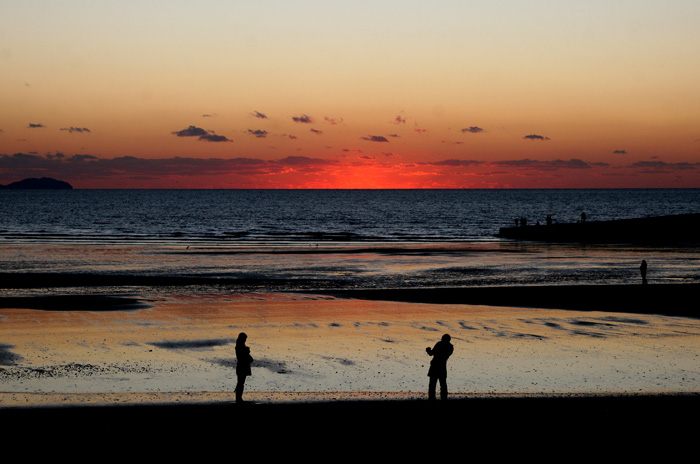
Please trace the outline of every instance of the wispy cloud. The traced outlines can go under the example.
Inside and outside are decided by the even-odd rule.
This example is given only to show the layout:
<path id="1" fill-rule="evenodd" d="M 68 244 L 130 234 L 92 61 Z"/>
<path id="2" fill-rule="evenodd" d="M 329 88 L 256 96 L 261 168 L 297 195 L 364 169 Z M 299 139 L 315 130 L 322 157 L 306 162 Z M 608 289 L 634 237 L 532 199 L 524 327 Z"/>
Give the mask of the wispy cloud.
<path id="1" fill-rule="evenodd" d="M 336 125 L 343 124 L 343 122 L 344 122 L 342 118 L 335 118 L 325 117 L 324 120 L 327 123 L 332 125 Z"/>
<path id="2" fill-rule="evenodd" d="M 208 131 L 204 129 L 191 125 L 187 128 L 179 131 L 177 131 L 171 133 L 179 137 L 198 137 L 203 136 L 208 134 Z"/>
<path id="3" fill-rule="evenodd" d="M 266 130 L 262 130 L 260 129 L 254 130 L 248 129 L 247 132 L 250 135 L 252 135 L 258 138 L 263 138 L 267 137 L 268 133 Z"/>
<path id="4" fill-rule="evenodd" d="M 385 138 L 387 137 L 375 135 L 370 135 L 365 137 L 361 137 L 362 141 L 363 140 L 374 142 L 388 142 L 388 139 Z"/>
<path id="5" fill-rule="evenodd" d="M 232 142 L 232 140 L 227 138 L 226 136 L 220 135 L 218 135 L 213 133 L 211 134 L 207 134 L 199 137 L 198 139 L 199 141 L 216 142 Z"/>
<path id="6" fill-rule="evenodd" d="M 397 115 L 393 121 L 394 124 L 405 124 L 407 120 L 406 118 L 400 115 Z"/>
<path id="7" fill-rule="evenodd" d="M 486 163 L 482 161 L 471 160 L 451 159 L 446 160 L 418 163 L 423 165 L 442 166 L 450 166 L 454 167 L 463 166 L 469 166 L 482 165 Z"/>
<path id="8" fill-rule="evenodd" d="M 256 118 L 263 119 L 268 119 L 268 116 L 265 114 L 258 111 L 254 111 L 250 113 L 251 116 Z"/>
<path id="9" fill-rule="evenodd" d="M 302 116 L 294 116 L 293 115 L 292 120 L 298 123 L 307 123 L 305 124 L 313 123 L 313 119 L 309 116 L 305 114 L 300 115 Z"/>
<path id="10" fill-rule="evenodd" d="M 135 175 L 146 175 L 151 177 L 178 176 L 186 177 L 206 175 L 220 175 L 224 173 L 248 173 L 254 170 L 258 173 L 265 174 L 282 172 L 290 167 L 307 168 L 314 166 L 327 166 L 337 163 L 333 160 L 298 156 L 292 156 L 275 160 L 266 160 L 250 158 L 196 158 L 178 157 L 153 159 L 128 156 L 109 158 L 103 158 L 87 154 L 65 155 L 60 153 L 43 155 L 17 153 L 12 155 L 0 155 L 0 170 L 4 177 L 17 178 L 38 176 L 50 172 L 53 176 L 66 179 L 82 179 L 88 182 L 98 178 L 130 178 Z"/>
<path id="11" fill-rule="evenodd" d="M 315 129 L 316 128 L 311 128 L 310 130 L 311 132 L 316 134 L 318 135 L 322 135 L 323 133 L 323 131 Z"/>
<path id="12" fill-rule="evenodd" d="M 536 134 L 531 134 L 523 137 L 523 139 L 528 140 L 530 140 L 547 141 L 551 139 L 548 137 Z"/>
<path id="13" fill-rule="evenodd" d="M 558 159 L 554 160 L 540 160 L 523 159 L 519 160 L 508 160 L 491 162 L 488 164 L 495 166 L 524 168 L 527 169 L 548 170 L 565 168 L 568 169 L 587 169 L 592 167 L 592 164 L 579 159 L 562 160 Z M 597 163 L 598 166 L 604 166 L 606 163 Z"/>
<path id="14" fill-rule="evenodd" d="M 625 150 L 615 150 L 614 149 L 613 154 L 627 154 L 627 151 Z"/>
<path id="15" fill-rule="evenodd" d="M 472 126 L 465 128 L 461 129 L 461 132 L 466 133 L 480 133 L 484 131 L 484 129 L 480 127 L 476 126 Z"/>
<path id="16" fill-rule="evenodd" d="M 475 178 L 489 179 L 496 185 L 532 185 L 530 180 L 545 176 L 553 179 L 582 178 L 575 171 L 586 170 L 591 181 L 607 176 L 627 177 L 637 179 L 645 175 L 665 174 L 670 181 L 677 182 L 678 178 L 693 179 L 700 173 L 700 163 L 668 162 L 657 160 L 642 161 L 623 166 L 573 159 L 540 160 L 534 159 L 514 159 L 498 161 L 467 159 L 443 159 L 397 163 L 390 162 L 395 153 L 363 153 L 358 150 L 345 149 L 346 160 L 295 156 L 289 156 L 277 159 L 237 158 L 190 158 L 186 157 L 146 158 L 127 156 L 104 158 L 90 154 L 65 155 L 59 152 L 43 155 L 32 153 L 0 154 L 0 172 L 4 181 L 48 175 L 68 181 L 78 188 L 112 188 L 126 185 L 141 188 L 172 185 L 176 182 L 193 186 L 210 185 L 254 188 L 262 186 L 290 188 L 304 185 L 333 186 L 335 180 L 346 182 L 347 173 L 359 168 L 370 170 L 353 172 L 377 174 L 381 171 L 387 173 L 386 181 L 390 186 L 401 180 L 422 179 L 414 186 L 423 188 L 427 185 L 460 187 L 471 185 Z"/>
<path id="17" fill-rule="evenodd" d="M 662 161 L 640 161 L 632 164 L 632 167 L 645 170 L 646 172 L 661 173 L 672 171 L 679 171 L 696 170 L 700 163 L 689 163 L 685 162 L 677 163 L 669 163 Z"/>
<path id="18" fill-rule="evenodd" d="M 82 133 L 91 133 L 90 129 L 86 128 L 74 127 L 70 126 L 72 127 L 64 128 L 59 129 L 62 131 L 66 131 L 70 133 L 75 133 L 73 132 Z"/>
<path id="19" fill-rule="evenodd" d="M 43 124 L 39 123 L 29 123 L 28 126 L 28 128 L 44 128 L 45 126 Z"/>
<path id="20" fill-rule="evenodd" d="M 179 137 L 198 137 L 198 141 L 215 142 L 233 142 L 225 136 L 216 134 L 212 131 L 209 131 L 192 125 L 187 128 L 179 131 L 177 131 L 171 133 Z"/>

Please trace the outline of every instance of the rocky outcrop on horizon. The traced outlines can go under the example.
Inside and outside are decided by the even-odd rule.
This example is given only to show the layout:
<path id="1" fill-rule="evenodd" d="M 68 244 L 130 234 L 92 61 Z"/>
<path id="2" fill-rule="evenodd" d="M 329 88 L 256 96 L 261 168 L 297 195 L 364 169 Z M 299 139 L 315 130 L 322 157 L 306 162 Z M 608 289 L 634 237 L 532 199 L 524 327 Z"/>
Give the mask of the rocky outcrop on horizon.
<path id="1" fill-rule="evenodd" d="M 31 189 L 38 190 L 36 189 L 55 190 L 66 190 L 74 188 L 69 183 L 51 178 L 44 177 L 40 178 L 29 178 L 19 181 L 11 183 L 5 186 L 0 185 L 0 189 L 11 189 L 15 190 L 22 189 Z"/>

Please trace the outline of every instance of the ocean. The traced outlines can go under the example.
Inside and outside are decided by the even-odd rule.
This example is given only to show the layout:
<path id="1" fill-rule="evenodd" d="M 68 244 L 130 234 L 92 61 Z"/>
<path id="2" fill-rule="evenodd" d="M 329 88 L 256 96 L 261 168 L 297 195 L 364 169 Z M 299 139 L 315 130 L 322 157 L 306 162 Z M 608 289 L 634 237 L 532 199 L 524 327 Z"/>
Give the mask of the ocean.
<path id="1" fill-rule="evenodd" d="M 527 218 L 529 224 L 544 223 L 548 214 L 556 222 L 577 222 L 582 212 L 592 221 L 700 212 L 700 189 L 643 189 L 595 190 L 70 190 L 64 191 L 0 190 L 0 272 L 6 275 L 24 273 L 129 276 L 195 277 L 223 281 L 245 288 L 288 289 L 366 287 L 407 287 L 613 283 L 637 282 L 639 262 L 644 258 L 649 264 L 649 278 L 656 281 L 685 282 L 698 280 L 699 250 L 689 248 L 527 243 L 496 238 L 499 227 L 513 226 L 517 218 Z"/>

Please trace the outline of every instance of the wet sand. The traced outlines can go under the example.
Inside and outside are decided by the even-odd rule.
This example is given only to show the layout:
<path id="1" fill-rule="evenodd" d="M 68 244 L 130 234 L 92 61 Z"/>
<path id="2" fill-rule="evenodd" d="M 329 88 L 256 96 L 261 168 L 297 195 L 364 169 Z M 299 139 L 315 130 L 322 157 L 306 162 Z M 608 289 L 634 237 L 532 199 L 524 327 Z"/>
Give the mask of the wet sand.
<path id="1" fill-rule="evenodd" d="M 22 298 L 0 298 L 0 415 L 16 424 L 71 422 L 87 437 L 96 432 L 88 423 L 111 429 L 126 421 L 131 433 L 176 433 L 185 427 L 190 436 L 224 433 L 241 422 L 251 429 L 252 442 L 275 433 L 299 437 L 311 432 L 317 437 L 354 436 L 374 437 L 386 432 L 416 435 L 435 421 L 450 421 L 452 434 L 487 439 L 497 432 L 526 436 L 534 429 L 560 435 L 563 428 L 580 433 L 612 431 L 618 427 L 639 432 L 681 430 L 677 419 L 697 412 L 700 404 L 700 321 L 681 294 L 697 292 L 697 285 L 651 285 L 647 286 L 401 290 L 267 294 L 212 291 L 199 293 L 139 292 L 130 295 L 72 294 Z M 451 333 L 456 351 L 449 363 L 450 400 L 446 403 L 426 401 L 428 356 L 423 351 L 445 332 Z M 246 331 L 255 362 L 245 396 L 255 405 L 234 405 L 233 342 L 240 331 Z M 192 424 L 211 424 L 204 429 L 193 429 Z"/>

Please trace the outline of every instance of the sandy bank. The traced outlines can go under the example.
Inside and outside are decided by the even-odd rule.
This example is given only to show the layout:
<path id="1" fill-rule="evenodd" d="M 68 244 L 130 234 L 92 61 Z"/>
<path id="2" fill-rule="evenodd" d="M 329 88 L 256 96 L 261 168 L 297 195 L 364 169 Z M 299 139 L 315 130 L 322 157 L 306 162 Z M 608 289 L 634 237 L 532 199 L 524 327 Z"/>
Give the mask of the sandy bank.
<path id="1" fill-rule="evenodd" d="M 336 290 L 317 292 L 345 298 L 437 304 L 459 304 L 530 308 L 538 308 L 589 311 L 606 311 L 622 313 L 659 314 L 689 317 L 699 317 L 700 313 L 696 301 L 697 296 L 700 292 L 700 284 L 651 284 L 647 285 L 568 285 L 446 288 L 368 289 Z"/>

